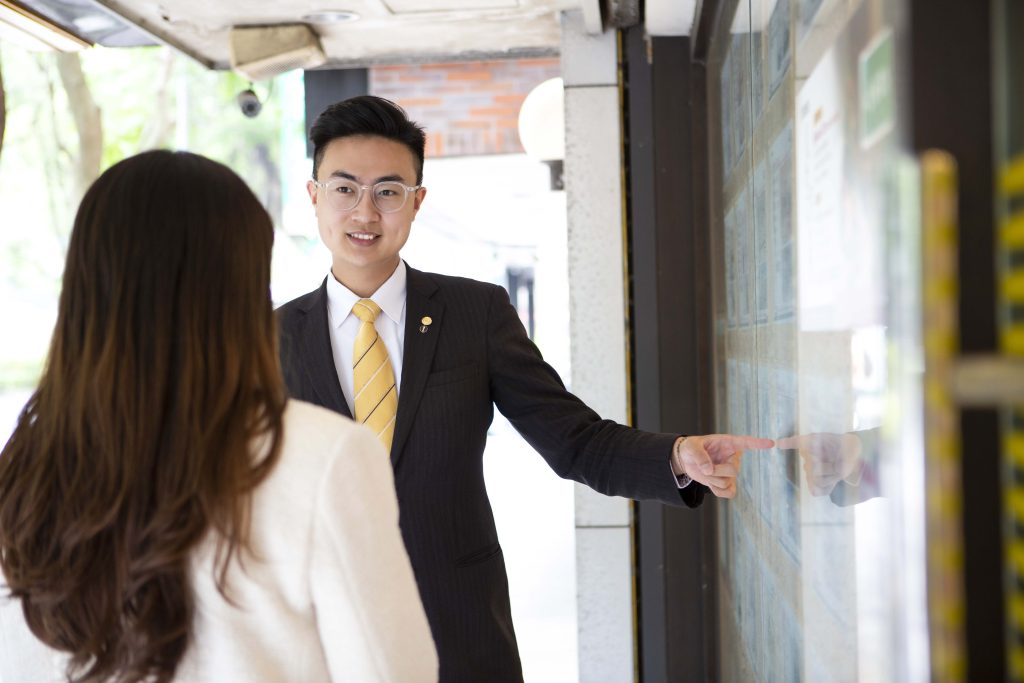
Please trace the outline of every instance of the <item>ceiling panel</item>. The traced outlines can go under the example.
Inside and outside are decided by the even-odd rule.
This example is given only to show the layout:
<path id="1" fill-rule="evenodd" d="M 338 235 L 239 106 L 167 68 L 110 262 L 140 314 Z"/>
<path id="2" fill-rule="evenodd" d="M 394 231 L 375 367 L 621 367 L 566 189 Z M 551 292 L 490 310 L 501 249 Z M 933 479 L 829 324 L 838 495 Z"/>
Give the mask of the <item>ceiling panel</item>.
<path id="1" fill-rule="evenodd" d="M 497 8 L 504 9 L 516 8 L 520 3 L 516 0 L 388 0 L 384 0 L 385 5 L 394 13 L 401 13 L 467 10 L 471 11 Z"/>
<path id="2" fill-rule="evenodd" d="M 312 24 L 328 57 L 327 67 L 333 67 L 557 54 L 560 45 L 559 11 L 579 6 L 579 0 L 349 0 L 330 6 L 319 0 L 177 0 L 173 2 L 148 0 L 95 0 L 132 23 L 213 68 L 229 68 L 229 33 L 233 26 L 303 22 L 303 18 L 328 9 L 342 9 L 359 14 L 358 21 Z"/>

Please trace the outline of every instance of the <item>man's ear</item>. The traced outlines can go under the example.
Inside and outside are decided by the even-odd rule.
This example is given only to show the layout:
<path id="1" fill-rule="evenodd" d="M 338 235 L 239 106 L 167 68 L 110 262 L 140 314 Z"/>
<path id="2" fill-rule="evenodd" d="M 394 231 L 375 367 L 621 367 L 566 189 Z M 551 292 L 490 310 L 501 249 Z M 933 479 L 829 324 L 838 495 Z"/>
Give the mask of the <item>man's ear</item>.
<path id="1" fill-rule="evenodd" d="M 425 198 L 427 190 L 425 187 L 421 187 L 416 190 L 414 197 L 414 211 L 418 212 Z"/>
<path id="2" fill-rule="evenodd" d="M 306 188 L 311 200 L 311 202 L 314 208 L 317 206 L 318 192 L 317 193 L 318 188 L 313 180 L 308 180 L 306 184 Z"/>

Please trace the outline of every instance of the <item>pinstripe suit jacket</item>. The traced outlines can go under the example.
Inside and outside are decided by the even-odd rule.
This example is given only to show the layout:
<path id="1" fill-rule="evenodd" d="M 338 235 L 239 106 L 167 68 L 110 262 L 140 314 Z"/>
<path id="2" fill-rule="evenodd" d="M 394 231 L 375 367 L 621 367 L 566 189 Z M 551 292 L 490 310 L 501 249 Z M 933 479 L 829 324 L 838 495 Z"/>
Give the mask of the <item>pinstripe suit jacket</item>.
<path id="1" fill-rule="evenodd" d="M 396 427 L 391 454 L 400 511 L 400 525 L 438 650 L 441 681 L 522 681 L 522 672 L 512 624 L 504 562 L 484 484 L 482 459 L 487 434 L 495 405 L 560 476 L 581 482 L 604 494 L 696 506 L 707 489 L 694 484 L 679 492 L 668 466 L 675 435 L 646 433 L 604 420 L 568 391 L 529 339 L 503 287 L 472 280 L 417 271 L 409 267 L 404 354 Z M 282 367 L 291 396 L 349 415 L 333 359 L 328 323 L 326 281 L 321 287 L 278 308 Z M 433 319 L 426 333 L 419 330 L 424 315 Z"/>

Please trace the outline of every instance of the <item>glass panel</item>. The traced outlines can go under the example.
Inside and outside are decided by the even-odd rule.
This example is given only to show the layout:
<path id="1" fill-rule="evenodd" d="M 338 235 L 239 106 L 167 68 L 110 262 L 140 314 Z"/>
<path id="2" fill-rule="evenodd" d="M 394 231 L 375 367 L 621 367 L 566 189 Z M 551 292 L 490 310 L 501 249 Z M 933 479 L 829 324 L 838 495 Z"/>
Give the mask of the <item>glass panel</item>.
<path id="1" fill-rule="evenodd" d="M 714 38 L 709 68 L 710 115 L 719 149 L 712 160 L 716 404 L 719 430 L 782 439 L 779 449 L 746 458 L 739 497 L 719 508 L 721 667 L 725 681 L 905 681 L 928 676 L 924 596 L 923 481 L 920 412 L 918 191 L 915 167 L 908 159 L 900 122 L 907 95 L 903 86 L 905 2 L 821 0 L 741 0 L 723 34 Z"/>

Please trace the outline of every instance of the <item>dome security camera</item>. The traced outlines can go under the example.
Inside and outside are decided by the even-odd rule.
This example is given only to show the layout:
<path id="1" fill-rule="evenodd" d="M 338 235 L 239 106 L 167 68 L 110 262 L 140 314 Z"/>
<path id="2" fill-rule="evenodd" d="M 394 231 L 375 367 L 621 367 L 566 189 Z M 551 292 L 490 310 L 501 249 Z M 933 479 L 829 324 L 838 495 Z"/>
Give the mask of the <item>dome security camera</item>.
<path id="1" fill-rule="evenodd" d="M 254 118 L 259 115 L 262 108 L 262 104 L 254 91 L 250 88 L 239 93 L 236 98 L 238 104 L 242 114 L 249 118 Z"/>

